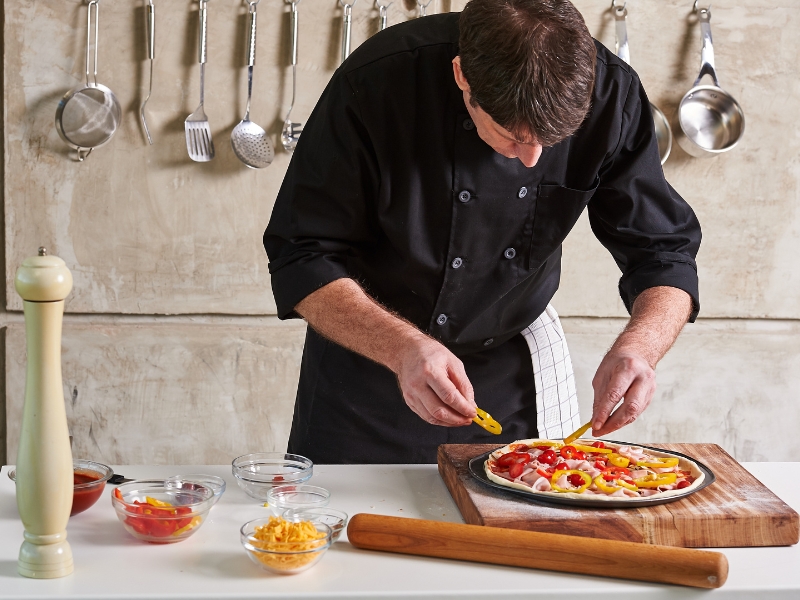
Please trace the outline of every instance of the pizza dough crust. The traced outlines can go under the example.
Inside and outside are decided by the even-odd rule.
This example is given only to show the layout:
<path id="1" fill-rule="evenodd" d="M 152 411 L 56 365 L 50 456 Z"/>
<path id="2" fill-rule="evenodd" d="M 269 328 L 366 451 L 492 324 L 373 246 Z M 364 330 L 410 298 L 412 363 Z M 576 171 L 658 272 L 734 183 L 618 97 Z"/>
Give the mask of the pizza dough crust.
<path id="1" fill-rule="evenodd" d="M 568 493 L 549 491 L 537 491 L 526 485 L 510 481 L 494 474 L 489 467 L 487 459 L 484 463 L 484 469 L 487 476 L 490 480 L 502 486 L 517 489 L 529 493 L 534 496 L 540 495 L 574 499 L 591 502 L 624 501 L 628 500 L 633 501 L 643 499 L 643 497 L 613 496 L 608 495 Z M 679 466 L 682 470 L 689 471 L 695 479 L 690 486 L 680 489 L 669 490 L 648 496 L 646 498 L 663 498 L 687 494 L 701 485 L 706 476 L 695 462 L 678 456 Z M 530 447 L 547 442 L 553 442 L 564 443 L 557 440 L 535 439 L 528 439 L 513 442 L 492 452 L 490 456 L 495 458 L 510 451 L 512 445 L 524 444 Z M 645 451 L 651 456 L 677 458 L 674 454 L 652 450 L 646 447 Z M 617 449 L 622 446 L 641 447 L 634 444 L 620 444 L 605 442 L 607 448 Z M 586 446 L 592 443 L 588 440 L 576 440 L 576 442 L 584 441 Z"/>

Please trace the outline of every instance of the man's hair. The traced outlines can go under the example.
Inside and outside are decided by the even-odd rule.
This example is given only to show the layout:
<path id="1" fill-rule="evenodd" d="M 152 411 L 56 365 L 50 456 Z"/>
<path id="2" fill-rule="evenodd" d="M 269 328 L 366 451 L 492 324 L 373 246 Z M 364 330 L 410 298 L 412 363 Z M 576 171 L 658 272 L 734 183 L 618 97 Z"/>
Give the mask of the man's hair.
<path id="1" fill-rule="evenodd" d="M 571 135 L 579 128 L 589 110 L 595 77 L 596 47 L 579 11 L 568 0 L 469 0 L 460 16 L 459 52 L 462 72 L 470 87 L 470 103 L 483 109 L 494 121 L 521 141 L 535 141 L 544 146 L 551 146 Z"/>

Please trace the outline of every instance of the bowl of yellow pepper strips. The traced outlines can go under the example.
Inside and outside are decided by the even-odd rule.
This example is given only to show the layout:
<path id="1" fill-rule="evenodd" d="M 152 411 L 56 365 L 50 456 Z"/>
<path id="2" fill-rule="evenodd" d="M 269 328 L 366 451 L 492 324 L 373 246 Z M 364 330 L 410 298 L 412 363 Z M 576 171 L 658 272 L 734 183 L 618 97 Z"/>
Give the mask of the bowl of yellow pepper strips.
<path id="1" fill-rule="evenodd" d="M 117 487 L 112 494 L 112 503 L 119 519 L 126 531 L 138 539 L 147 542 L 161 544 L 179 542 L 191 536 L 202 525 L 215 501 L 214 490 L 196 482 L 185 482 L 175 477 L 168 480 L 135 480 Z"/>

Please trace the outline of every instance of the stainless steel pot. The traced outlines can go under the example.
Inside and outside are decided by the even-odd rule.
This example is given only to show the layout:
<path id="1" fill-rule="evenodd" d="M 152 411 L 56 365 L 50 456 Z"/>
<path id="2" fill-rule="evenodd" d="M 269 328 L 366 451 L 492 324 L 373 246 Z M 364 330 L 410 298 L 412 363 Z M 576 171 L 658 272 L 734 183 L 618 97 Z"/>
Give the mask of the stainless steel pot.
<path id="1" fill-rule="evenodd" d="M 673 138 L 671 129 L 668 120 L 660 109 L 650 102 L 650 107 L 653 118 L 661 165 L 665 163 L 671 151 Z M 616 44 L 616 53 L 619 58 L 630 64 L 630 55 L 626 23 L 627 12 L 626 3 L 621 6 L 616 5 L 616 0 L 612 0 L 612 5 L 615 18 Z"/>
<path id="2" fill-rule="evenodd" d="M 737 101 L 720 87 L 715 68 L 710 22 L 710 7 L 697 10 L 703 41 L 700 73 L 693 86 L 683 97 L 679 106 L 679 122 L 681 131 L 677 137 L 679 145 L 689 154 L 696 157 L 710 156 L 728 151 L 735 147 L 743 135 L 745 122 L 743 112 Z M 714 85 L 700 85 L 701 79 L 706 75 L 710 75 Z"/>

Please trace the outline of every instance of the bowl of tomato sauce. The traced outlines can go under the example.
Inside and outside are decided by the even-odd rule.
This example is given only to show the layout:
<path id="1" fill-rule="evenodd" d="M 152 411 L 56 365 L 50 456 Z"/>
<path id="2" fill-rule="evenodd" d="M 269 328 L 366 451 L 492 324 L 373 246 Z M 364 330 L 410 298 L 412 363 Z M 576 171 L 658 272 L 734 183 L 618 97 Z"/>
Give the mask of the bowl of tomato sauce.
<path id="1" fill-rule="evenodd" d="M 114 474 L 110 467 L 94 461 L 79 459 L 73 460 L 74 478 L 73 499 L 70 517 L 83 512 L 95 504 L 102 494 L 106 483 Z M 12 470 L 8 475 L 12 480 L 16 481 L 16 471 Z"/>

